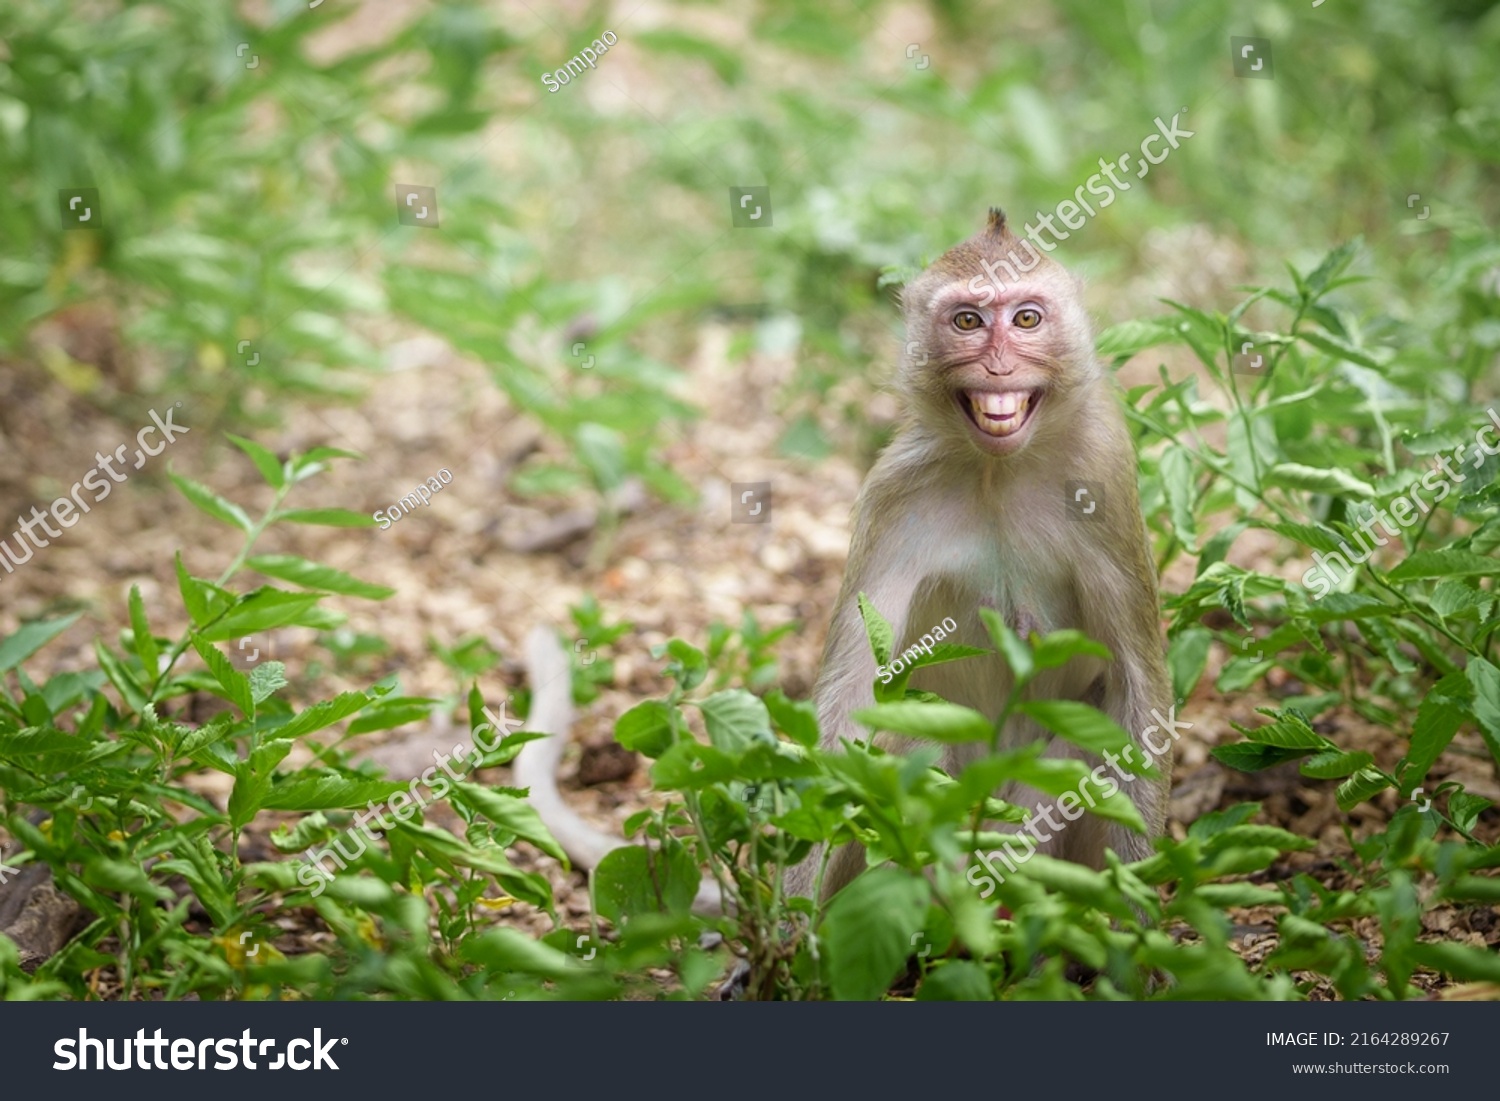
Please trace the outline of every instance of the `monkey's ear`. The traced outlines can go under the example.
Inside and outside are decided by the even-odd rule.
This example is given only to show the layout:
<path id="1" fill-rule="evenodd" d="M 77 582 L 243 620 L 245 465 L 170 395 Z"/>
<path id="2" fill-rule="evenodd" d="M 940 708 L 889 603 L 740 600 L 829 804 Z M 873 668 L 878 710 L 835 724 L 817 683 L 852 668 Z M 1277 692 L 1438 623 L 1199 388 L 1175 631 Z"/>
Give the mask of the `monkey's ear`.
<path id="1" fill-rule="evenodd" d="M 1006 229 L 1006 216 L 1003 210 L 997 207 L 991 207 L 988 214 L 987 231 L 996 234 L 1003 234 Z"/>

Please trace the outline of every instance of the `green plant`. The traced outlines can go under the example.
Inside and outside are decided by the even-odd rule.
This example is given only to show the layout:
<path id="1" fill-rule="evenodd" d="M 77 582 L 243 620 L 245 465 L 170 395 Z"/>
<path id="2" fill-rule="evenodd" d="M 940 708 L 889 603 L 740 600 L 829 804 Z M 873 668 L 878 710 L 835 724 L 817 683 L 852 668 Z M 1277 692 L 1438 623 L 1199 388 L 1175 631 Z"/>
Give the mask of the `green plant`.
<path id="1" fill-rule="evenodd" d="M 1197 554 L 1196 578 L 1185 593 L 1169 598 L 1172 669 L 1179 694 L 1191 693 L 1204 669 L 1210 638 L 1220 638 L 1232 655 L 1216 681 L 1220 692 L 1242 692 L 1279 666 L 1306 688 L 1285 707 L 1263 711 L 1274 721 L 1242 732 L 1248 741 L 1218 748 L 1215 756 L 1239 768 L 1258 769 L 1297 759 L 1310 779 L 1343 779 L 1337 798 L 1345 812 L 1389 788 L 1410 799 L 1465 724 L 1476 730 L 1495 761 L 1500 762 L 1500 672 L 1493 663 L 1500 536 L 1500 458 L 1476 443 L 1475 427 L 1488 421 L 1478 395 L 1487 357 L 1478 343 L 1485 317 L 1473 314 L 1469 297 L 1432 333 L 1387 324 L 1377 340 L 1338 299 L 1358 246 L 1337 248 L 1305 276 L 1293 269 L 1291 289 L 1261 288 L 1224 316 L 1176 304 L 1176 319 L 1115 329 L 1101 342 L 1119 358 L 1165 340 L 1185 344 L 1228 402 L 1205 401 L 1196 374 L 1129 394 L 1143 447 L 1151 453 L 1143 483 L 1145 505 L 1163 544 L 1162 565 L 1183 553 Z M 1378 768 L 1371 754 L 1314 731 L 1310 721 L 1345 705 L 1383 725 L 1410 730 L 1408 749 L 1390 768 Z M 1256 528 L 1281 537 L 1293 561 L 1315 556 L 1298 585 L 1268 570 L 1246 569 L 1227 561 L 1237 539 Z M 1465 837 L 1490 800 L 1441 784 L 1449 799 L 1445 822 Z M 1258 305 L 1290 316 L 1284 329 L 1250 328 L 1246 318 Z M 1265 363 L 1247 374 L 1244 348 L 1253 348 Z M 1226 612 L 1230 627 L 1214 632 L 1203 621 Z M 1476 265 L 1465 267 L 1470 284 L 1483 273 Z M 1270 625 L 1255 638 L 1252 617 Z"/>
<path id="2" fill-rule="evenodd" d="M 381 990 L 409 997 L 460 997 L 461 989 L 430 941 L 428 895 L 437 909 L 439 934 L 451 945 L 471 930 L 490 888 L 549 910 L 552 896 L 544 878 L 515 867 L 504 850 L 520 836 L 562 856 L 518 794 L 470 781 L 448 783 L 446 799 L 467 826 L 462 838 L 409 813 L 417 783 L 384 780 L 348 764 L 348 740 L 427 717 L 437 701 L 399 695 L 393 678 L 297 709 L 283 698 L 288 685 L 282 662 L 264 661 L 243 673 L 218 644 L 282 626 L 335 628 L 343 618 L 322 605 L 329 595 L 382 600 L 392 591 L 296 556 L 251 553 L 268 530 L 281 523 L 368 527 L 369 518 L 342 510 L 286 508 L 294 487 L 350 453 L 322 447 L 281 462 L 254 441 L 234 438 L 272 489 L 272 501 L 258 519 L 199 483 L 174 475 L 178 488 L 199 509 L 244 534 L 240 553 L 213 581 L 194 575 L 179 553 L 175 572 L 189 626 L 174 640 L 153 632 L 139 587 L 129 597 L 130 624 L 119 649 L 96 641 L 97 671 L 59 674 L 38 685 L 21 665 L 78 617 L 29 624 L 0 644 L 0 669 L 16 686 L 0 685 L 0 779 L 6 829 L 22 847 L 16 863 L 45 862 L 58 886 L 92 914 L 90 924 L 13 996 L 62 991 L 85 998 L 102 968 L 115 976 L 122 997 L 265 997 L 292 990 L 348 997 Z M 289 816 L 269 839 L 287 854 L 326 844 L 344 827 L 354 849 L 344 875 L 307 874 L 315 865 L 241 859 L 246 830 L 268 818 Z M 337 934 L 343 952 L 337 961 L 322 952 L 286 957 L 271 942 L 270 913 L 309 907 Z M 396 820 L 384 847 L 365 846 L 344 812 L 388 801 Z M 529 736 L 512 734 L 472 762 L 473 771 L 507 762 Z M 222 809 L 190 781 L 199 772 L 222 773 L 233 784 Z M 241 593 L 229 586 L 247 569 L 297 588 L 262 585 Z M 204 699 L 222 705 L 211 718 L 195 722 L 185 716 Z"/>

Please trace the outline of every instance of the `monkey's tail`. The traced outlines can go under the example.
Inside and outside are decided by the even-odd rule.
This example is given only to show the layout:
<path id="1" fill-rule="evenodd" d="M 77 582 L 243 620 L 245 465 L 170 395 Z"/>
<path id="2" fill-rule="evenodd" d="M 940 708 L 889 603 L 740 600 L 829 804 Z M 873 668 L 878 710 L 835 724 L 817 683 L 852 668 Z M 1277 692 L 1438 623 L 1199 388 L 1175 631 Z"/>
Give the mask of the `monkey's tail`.
<path id="1" fill-rule="evenodd" d="M 515 760 L 514 779 L 517 786 L 530 789 L 530 803 L 575 866 L 591 873 L 610 852 L 630 844 L 623 838 L 606 833 L 589 824 L 564 801 L 557 786 L 557 773 L 568 743 L 575 716 L 572 700 L 572 678 L 568 657 L 552 630 L 539 624 L 526 639 L 525 660 L 533 692 L 527 729 L 548 732 L 549 736 L 527 743 Z M 703 878 L 692 910 L 707 917 L 722 914 L 720 891 L 711 877 Z"/>

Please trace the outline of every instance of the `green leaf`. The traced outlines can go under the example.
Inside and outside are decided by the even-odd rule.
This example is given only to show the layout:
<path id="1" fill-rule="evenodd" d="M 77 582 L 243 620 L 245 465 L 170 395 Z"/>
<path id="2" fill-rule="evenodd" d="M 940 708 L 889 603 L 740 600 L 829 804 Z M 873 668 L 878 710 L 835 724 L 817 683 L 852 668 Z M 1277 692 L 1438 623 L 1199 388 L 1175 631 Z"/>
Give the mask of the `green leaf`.
<path id="1" fill-rule="evenodd" d="M 255 591 L 243 597 L 214 622 L 200 630 L 199 637 L 206 641 L 224 641 L 298 622 L 305 614 L 316 606 L 323 597 L 317 593 L 291 593 L 266 587 Z"/>
<path id="2" fill-rule="evenodd" d="M 1431 578 L 1447 578 L 1500 575 L 1500 558 L 1474 554 L 1463 550 L 1430 550 L 1414 552 L 1392 569 L 1386 576 L 1393 581 L 1402 581 Z"/>
<path id="3" fill-rule="evenodd" d="M 471 844 L 438 827 L 420 826 L 404 821 L 397 821 L 390 837 L 392 843 L 409 842 L 446 869 L 470 868 L 495 875 L 502 888 L 512 896 L 550 911 L 553 905 L 551 890 L 546 878 L 537 873 L 523 872 L 512 863 L 499 846 L 492 843 Z"/>
<path id="4" fill-rule="evenodd" d="M 1266 526 L 1271 530 L 1313 550 L 1328 553 L 1339 551 L 1344 542 L 1339 533 L 1323 524 L 1313 523 L 1279 522 Z"/>
<path id="5" fill-rule="evenodd" d="M 1340 785 L 1335 795 L 1339 806 L 1346 814 L 1356 806 L 1391 786 L 1389 780 L 1373 769 L 1363 769 Z"/>
<path id="6" fill-rule="evenodd" d="M 283 663 L 274 661 L 267 661 L 256 665 L 249 676 L 252 698 L 257 705 L 289 683 L 285 675 L 285 667 Z"/>
<path id="7" fill-rule="evenodd" d="M 223 690 L 224 697 L 240 709 L 247 718 L 254 719 L 256 704 L 249 679 L 233 667 L 229 660 L 212 645 L 195 636 L 191 643 Z"/>
<path id="8" fill-rule="evenodd" d="M 334 834 L 326 817 L 320 812 L 314 812 L 299 820 L 296 824 L 283 823 L 268 834 L 268 838 L 273 846 L 281 853 L 290 855 L 295 854 L 324 841 Z"/>
<path id="9" fill-rule="evenodd" d="M 1089 764 L 1075 759 L 1043 757 L 1022 751 L 1012 759 L 1006 771 L 1008 777 L 1058 799 L 1071 794 L 1082 804 L 1088 803 L 1088 813 L 1122 824 L 1139 833 L 1146 833 L 1146 826 L 1134 803 L 1126 793 L 1130 779 L 1120 784 L 1106 774 L 1103 782 L 1115 785 L 1116 790 L 1106 798 L 1091 774 L 1106 766 L 1091 769 Z"/>
<path id="10" fill-rule="evenodd" d="M 715 747 L 690 740 L 682 740 L 670 747 L 651 768 L 651 775 L 657 787 L 672 790 L 698 790 L 715 783 L 726 782 L 736 776 L 736 760 Z"/>
<path id="11" fill-rule="evenodd" d="M 226 432 L 226 436 L 250 458 L 265 481 L 276 490 L 285 486 L 285 473 L 282 465 L 271 451 L 258 443 Z"/>
<path id="12" fill-rule="evenodd" d="M 1198 561 L 1197 576 L 1201 577 L 1207 570 L 1223 561 L 1239 536 L 1250 525 L 1245 521 L 1235 521 L 1209 537 L 1203 545 Z"/>
<path id="13" fill-rule="evenodd" d="M 1107 715 L 1086 703 L 1061 700 L 1025 701 L 1015 709 L 1032 718 L 1044 727 L 1065 740 L 1098 755 L 1108 752 L 1122 755 L 1128 746 L 1131 752 L 1122 760 L 1126 770 L 1137 775 L 1154 776 L 1159 774 L 1146 760 L 1150 752 L 1137 749 L 1130 735 Z"/>
<path id="14" fill-rule="evenodd" d="M 1204 846 L 1205 856 L 1240 848 L 1267 846 L 1283 851 L 1306 851 L 1316 848 L 1317 841 L 1274 826 L 1253 824 L 1235 826 L 1215 834 Z"/>
<path id="15" fill-rule="evenodd" d="M 192 622 L 195 626 L 201 625 L 211 617 L 211 602 L 212 586 L 208 583 L 191 576 L 186 569 L 180 551 L 175 555 L 175 565 L 181 594 L 187 611 Z"/>
<path id="16" fill-rule="evenodd" d="M 814 748 L 818 743 L 820 734 L 816 708 L 811 701 L 789 699 L 778 689 L 772 689 L 763 699 L 775 725 L 794 742 L 806 748 Z"/>
<path id="17" fill-rule="evenodd" d="M 293 468 L 301 476 L 313 466 L 322 465 L 326 466 L 331 459 L 342 458 L 360 461 L 365 457 L 358 451 L 322 446 L 311 449 L 304 454 L 297 456 L 293 459 Z"/>
<path id="18" fill-rule="evenodd" d="M 1193 511 L 1195 492 L 1193 462 L 1187 451 L 1179 445 L 1173 444 L 1166 449 L 1161 458 L 1160 471 L 1175 534 L 1190 552 L 1195 552 L 1197 539 L 1195 518 Z"/>
<path id="19" fill-rule="evenodd" d="M 143 600 L 138 585 L 132 585 L 129 598 L 129 611 L 132 628 L 133 647 L 141 662 L 146 675 L 153 682 L 157 677 L 159 662 L 159 650 L 155 639 L 152 634 L 146 617 Z"/>
<path id="20" fill-rule="evenodd" d="M 282 726 L 271 731 L 276 737 L 290 739 L 299 738 L 327 727 L 363 709 L 372 702 L 372 697 L 362 692 L 346 692 L 332 700 L 325 701 L 308 708 Z"/>
<path id="21" fill-rule="evenodd" d="M 990 742 L 995 736 L 995 724 L 976 710 L 945 702 L 898 701 L 880 704 L 855 712 L 851 717 L 876 731 L 885 731 L 947 743 Z"/>
<path id="22" fill-rule="evenodd" d="M 175 473 L 169 473 L 169 477 L 189 501 L 209 516 L 237 527 L 247 533 L 253 530 L 254 524 L 240 507 L 221 497 L 204 485 Z"/>
<path id="23" fill-rule="evenodd" d="M 276 514 L 274 521 L 348 528 L 373 527 L 378 523 L 373 517 L 339 508 L 326 508 L 322 509 L 303 509 L 282 511 Z"/>
<path id="24" fill-rule="evenodd" d="M 1445 974 L 1461 982 L 1500 983 L 1500 957 L 1493 950 L 1446 942 L 1421 942 L 1410 946 L 1409 950 L 1412 961 L 1424 967 Z"/>
<path id="25" fill-rule="evenodd" d="M 1348 267 L 1360 250 L 1363 243 L 1362 237 L 1357 236 L 1351 240 L 1337 246 L 1326 254 L 1317 267 L 1305 278 L 1305 285 L 1312 293 L 1311 297 L 1315 297 L 1321 292 Z"/>
<path id="26" fill-rule="evenodd" d="M 569 866 L 566 854 L 544 824 L 533 806 L 524 799 L 491 790 L 478 784 L 457 781 L 453 787 L 459 798 L 473 810 L 487 817 L 492 822 L 558 860 L 565 868 Z"/>
<path id="27" fill-rule="evenodd" d="M 1376 493 L 1374 486 L 1341 470 L 1326 468 L 1318 468 L 1296 463 L 1280 463 L 1265 472 L 1263 479 L 1265 485 L 1335 496 L 1349 496 L 1364 500 L 1374 499 Z"/>
<path id="28" fill-rule="evenodd" d="M 351 737 L 383 730 L 395 729 L 408 724 L 423 721 L 429 718 L 438 701 L 427 697 L 387 697 L 365 712 L 348 727 L 347 734 Z"/>
<path id="29" fill-rule="evenodd" d="M 395 590 L 360 580 L 332 567 L 316 563 L 294 555 L 265 555 L 248 558 L 246 565 L 264 575 L 310 589 L 376 600 L 382 600 L 394 594 Z"/>
<path id="30" fill-rule="evenodd" d="M 928 973 L 916 993 L 917 1001 L 996 1001 L 994 986 L 987 972 L 980 964 L 967 960 L 945 961 Z"/>
<path id="31" fill-rule="evenodd" d="M 1466 710 L 1455 703 L 1451 697 L 1440 693 L 1436 686 L 1422 700 L 1414 723 L 1410 747 L 1407 753 L 1407 769 L 1401 774 L 1403 791 L 1408 793 L 1419 785 L 1437 759 L 1447 747 L 1466 717 Z"/>
<path id="32" fill-rule="evenodd" d="M 133 671 L 100 640 L 96 639 L 94 645 L 96 659 L 101 669 L 120 693 L 127 706 L 136 714 L 144 713 L 149 701 L 144 686 L 140 683 Z"/>
<path id="33" fill-rule="evenodd" d="M 1472 657 L 1469 662 L 1465 674 L 1473 693 L 1473 712 L 1480 726 L 1482 737 L 1498 765 L 1500 765 L 1500 669 L 1482 657 Z"/>
<path id="34" fill-rule="evenodd" d="M 1035 670 L 1032 654 L 1029 648 L 994 609 L 981 607 L 979 611 L 988 633 L 1009 667 L 1018 687 L 1029 681 Z"/>
<path id="35" fill-rule="evenodd" d="M 260 804 L 261 809 L 300 811 L 361 808 L 372 802 L 383 803 L 398 791 L 410 793 L 411 784 L 351 777 L 341 774 L 317 773 L 305 771 L 295 778 L 271 786 Z M 410 816 L 391 810 L 389 814 L 403 821 Z"/>
<path id="36" fill-rule="evenodd" d="M 684 915 L 688 913 L 700 887 L 701 875 L 689 852 L 681 844 L 674 844 L 666 855 L 637 846 L 627 846 L 613 850 L 602 859 L 594 874 L 594 888 L 600 915 L 615 923 L 640 915 L 662 912 Z"/>
<path id="37" fill-rule="evenodd" d="M 1171 675 L 1174 699 L 1189 699 L 1206 669 L 1213 637 L 1211 631 L 1201 627 L 1190 627 L 1169 640 L 1167 655 L 1167 664 Z"/>
<path id="38" fill-rule="evenodd" d="M 247 824 L 259 811 L 271 787 L 276 766 L 291 750 L 293 743 L 287 739 L 274 739 L 260 743 L 245 761 L 240 762 L 228 804 L 228 811 L 232 827 L 237 830 Z"/>
<path id="39" fill-rule="evenodd" d="M 1433 611 L 1445 619 L 1460 615 L 1470 609 L 1485 606 L 1493 599 L 1491 595 L 1475 588 L 1470 584 L 1458 581 L 1444 580 L 1435 586 L 1429 598 L 1429 604 Z"/>
<path id="40" fill-rule="evenodd" d="M 1454 792 L 1449 799 L 1449 814 L 1455 825 L 1461 830 L 1471 833 L 1479 814 L 1493 804 L 1490 799 L 1464 792 Z"/>
<path id="41" fill-rule="evenodd" d="M 1374 760 L 1373 755 L 1364 751 L 1347 751 L 1331 750 L 1306 759 L 1300 766 L 1300 770 L 1304 776 L 1316 779 L 1334 779 L 1348 776 L 1373 764 Z"/>
<path id="42" fill-rule="evenodd" d="M 1126 359 L 1148 348 L 1166 344 L 1178 344 L 1183 340 L 1176 321 L 1158 318 L 1127 320 L 1112 326 L 1100 334 L 1096 341 L 1096 352 L 1104 360 L 1121 360 Z"/>
<path id="43" fill-rule="evenodd" d="M 177 755 L 197 760 L 200 753 L 209 747 L 229 736 L 234 728 L 230 713 L 224 712 L 217 720 L 188 732 L 177 746 Z M 231 771 L 221 767 L 219 771 Z"/>
<path id="44" fill-rule="evenodd" d="M 858 606 L 877 665 L 882 666 L 889 664 L 892 656 L 894 645 L 894 633 L 889 622 L 874 607 L 862 591 L 858 596 Z"/>
<path id="45" fill-rule="evenodd" d="M 15 731 L 0 731 L 0 759 L 39 771 L 75 766 L 86 758 L 96 745 L 80 737 L 54 729 L 27 728 Z"/>
<path id="46" fill-rule="evenodd" d="M 674 660 L 667 666 L 667 672 L 677 680 L 681 688 L 685 691 L 691 690 L 703 681 L 707 674 L 708 663 L 706 655 L 697 648 L 680 639 L 671 639 L 666 646 L 666 651 Z"/>
<path id="47" fill-rule="evenodd" d="M 752 694 L 742 689 L 733 689 L 716 693 L 699 703 L 711 744 L 723 752 L 736 755 L 748 751 L 755 743 L 773 743 L 775 739 L 770 726 L 770 715 L 764 703 Z"/>
<path id="48" fill-rule="evenodd" d="M 1188 827 L 1188 836 L 1195 839 L 1204 840 L 1229 830 L 1245 822 L 1259 811 L 1259 804 L 1251 802 L 1242 802 L 1221 811 L 1215 811 L 1200 816 Z"/>
<path id="49" fill-rule="evenodd" d="M 1315 330 L 1305 329 L 1297 333 L 1298 337 L 1316 348 L 1337 358 L 1379 371 L 1384 371 L 1384 364 L 1372 354 L 1343 340 Z"/>
<path id="50" fill-rule="evenodd" d="M 1330 593 L 1300 613 L 1311 622 L 1317 623 L 1393 616 L 1400 609 L 1397 605 L 1389 604 L 1365 593 L 1353 592 L 1349 593 Z"/>
<path id="51" fill-rule="evenodd" d="M 459 953 L 463 959 L 495 973 L 515 973 L 555 980 L 578 975 L 582 966 L 565 952 L 516 929 L 498 925 L 480 935 L 465 937 Z"/>
<path id="52" fill-rule="evenodd" d="M 877 868 L 865 872 L 836 895 L 828 907 L 823 929 L 829 980 L 834 998 L 841 1000 L 872 1000 L 884 994 L 914 951 L 914 941 L 922 932 L 932 891 L 925 878 L 892 868 Z"/>
<path id="53" fill-rule="evenodd" d="M 622 746 L 652 759 L 660 758 L 676 741 L 672 706 L 661 700 L 646 700 L 629 709 L 615 723 L 615 740 Z"/>
<path id="54" fill-rule="evenodd" d="M 73 624 L 83 613 L 76 612 L 59 619 L 32 622 L 23 626 L 0 643 L 0 675 L 16 667 Z"/>
<path id="55" fill-rule="evenodd" d="M 1309 754 L 1310 750 L 1288 748 L 1248 742 L 1243 742 L 1215 747 L 1210 753 L 1214 758 L 1234 769 L 1249 772 L 1260 771 Z"/>
<path id="56" fill-rule="evenodd" d="M 126 860 L 119 860 L 101 855 L 90 854 L 85 858 L 83 880 L 91 886 L 105 891 L 129 894 L 150 903 L 165 901 L 174 897 L 172 890 L 154 882 L 143 868 Z"/>
<path id="57" fill-rule="evenodd" d="M 1098 658 L 1104 661 L 1113 661 L 1113 655 L 1105 645 L 1090 638 L 1080 630 L 1064 629 L 1039 637 L 1032 645 L 1032 660 L 1035 670 L 1048 669 L 1062 666 L 1076 656 L 1084 655 Z M 977 653 L 990 653 L 981 650 Z"/>
<path id="58" fill-rule="evenodd" d="M 1279 714 L 1276 721 L 1255 729 L 1241 729 L 1241 733 L 1251 742 L 1284 748 L 1322 751 L 1337 748 L 1331 741 L 1315 732 L 1300 713 L 1289 709 Z"/>

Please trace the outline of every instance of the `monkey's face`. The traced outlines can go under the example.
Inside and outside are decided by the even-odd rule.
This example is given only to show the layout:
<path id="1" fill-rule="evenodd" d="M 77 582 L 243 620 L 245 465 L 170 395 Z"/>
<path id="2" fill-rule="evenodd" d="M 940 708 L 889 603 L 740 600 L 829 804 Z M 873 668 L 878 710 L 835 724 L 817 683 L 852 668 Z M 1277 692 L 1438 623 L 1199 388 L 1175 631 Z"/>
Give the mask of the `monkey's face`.
<path id="1" fill-rule="evenodd" d="M 1039 272 L 997 294 L 974 294 L 969 280 L 947 281 L 935 289 L 912 328 L 922 330 L 916 343 L 927 353 L 908 364 L 909 380 L 929 414 L 960 420 L 971 442 L 986 454 L 1001 456 L 1024 449 L 1087 372 L 1089 341 L 1072 280 L 1058 268 L 1053 279 Z"/>
<path id="2" fill-rule="evenodd" d="M 932 303 L 930 334 L 937 379 L 969 429 L 973 440 L 983 451 L 1000 456 L 1025 447 L 1056 383 L 1060 366 L 1054 353 L 1055 334 L 1047 331 L 1059 323 L 1059 307 L 1040 286 L 1025 285 L 982 305 L 964 284 L 940 292 Z"/>
<path id="3" fill-rule="evenodd" d="M 1076 420 L 1073 399 L 1098 372 L 1078 282 L 1059 265 L 1008 232 L 997 210 L 985 231 L 944 254 L 903 293 L 909 341 L 901 379 L 920 419 L 944 436 L 962 436 L 965 444 L 987 455 L 1002 456 L 1018 453 L 1036 438 L 1065 432 Z"/>

